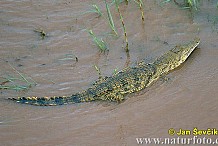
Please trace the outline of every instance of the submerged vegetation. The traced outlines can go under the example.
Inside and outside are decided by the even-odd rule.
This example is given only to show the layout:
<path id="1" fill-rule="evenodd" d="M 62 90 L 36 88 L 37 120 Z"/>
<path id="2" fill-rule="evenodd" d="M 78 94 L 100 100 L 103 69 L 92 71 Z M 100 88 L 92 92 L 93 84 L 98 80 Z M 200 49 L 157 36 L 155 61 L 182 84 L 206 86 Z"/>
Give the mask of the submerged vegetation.
<path id="1" fill-rule="evenodd" d="M 128 41 L 126 29 L 122 14 L 121 14 L 118 2 L 115 0 L 117 10 L 119 14 L 123 29 L 124 33 L 124 37 L 126 45 L 125 50 L 127 52 L 129 52 L 128 43 Z"/>
<path id="2" fill-rule="evenodd" d="M 102 16 L 102 13 L 100 9 L 97 5 L 92 5 L 93 9 L 91 11 L 98 14 L 100 16 Z"/>
<path id="3" fill-rule="evenodd" d="M 85 12 L 84 14 L 87 13 L 94 13 L 98 14 L 98 18 L 99 17 L 103 15 L 100 9 L 97 5 L 94 4 L 94 6 L 93 4 L 91 10 Z"/>
<path id="4" fill-rule="evenodd" d="M 199 9 L 199 0 L 184 0 L 183 3 L 176 1 L 178 0 L 173 0 L 175 4 L 184 9 L 197 10 Z M 165 0 L 161 2 L 161 6 L 162 5 L 166 3 L 173 1 L 171 0 Z"/>
<path id="5" fill-rule="evenodd" d="M 77 63 L 78 61 L 78 57 L 71 53 L 72 54 L 64 54 L 66 55 L 62 58 L 57 60 L 62 61 L 75 60 Z"/>
<path id="6" fill-rule="evenodd" d="M 179 3 L 175 0 L 174 1 L 175 3 L 179 5 L 181 5 L 181 7 L 186 8 L 193 10 L 194 8 L 194 10 L 198 10 L 199 8 L 199 0 L 184 0 L 184 4 L 181 4 Z"/>
<path id="7" fill-rule="evenodd" d="M 6 89 L 19 91 L 26 90 L 30 88 L 34 85 L 35 87 L 36 83 L 33 79 L 32 79 L 29 77 L 27 77 L 22 73 L 17 70 L 10 64 L 9 64 L 12 69 L 13 69 L 16 74 L 17 75 L 13 75 L 1 76 L 0 79 L 1 79 L 0 82 L 0 89 Z"/>
<path id="8" fill-rule="evenodd" d="M 104 52 L 108 50 L 108 47 L 106 43 L 102 38 L 100 39 L 94 34 L 92 30 L 88 30 L 88 32 L 93 39 L 93 42 L 97 45 L 95 46 L 99 46 L 98 47 L 102 53 L 103 52 Z"/>
<path id="9" fill-rule="evenodd" d="M 105 4 L 106 6 L 108 19 L 110 27 L 117 37 L 117 35 L 118 35 L 116 30 L 112 16 L 110 10 L 109 6 L 106 1 L 107 0 L 105 0 Z"/>
<path id="10" fill-rule="evenodd" d="M 94 64 L 95 69 L 99 76 L 100 79 L 102 76 L 100 69 L 101 68 L 99 68 L 95 65 Z"/>
<path id="11" fill-rule="evenodd" d="M 48 35 L 47 34 L 43 29 L 35 29 L 34 31 L 40 34 L 40 36 L 42 39 L 46 39 L 44 38 Z"/>
<path id="12" fill-rule="evenodd" d="M 145 18 L 144 17 L 143 4 L 142 0 L 138 0 L 138 2 L 137 2 L 139 6 L 141 13 L 141 18 L 144 23 Z M 136 2 L 136 1 L 135 0 L 135 2 Z"/>

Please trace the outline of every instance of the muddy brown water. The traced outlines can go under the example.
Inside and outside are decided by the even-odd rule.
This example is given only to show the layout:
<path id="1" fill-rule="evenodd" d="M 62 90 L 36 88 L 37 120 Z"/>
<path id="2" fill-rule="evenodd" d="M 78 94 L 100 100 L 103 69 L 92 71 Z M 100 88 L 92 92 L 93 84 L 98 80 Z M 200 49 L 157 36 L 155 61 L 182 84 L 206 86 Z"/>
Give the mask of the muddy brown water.
<path id="1" fill-rule="evenodd" d="M 168 133 L 169 128 L 192 130 L 195 126 L 200 129 L 218 128 L 218 97 L 217 93 L 218 87 L 218 63 L 217 59 L 218 53 L 218 12 L 216 0 L 206 1 L 200 1 L 200 11 L 191 13 L 187 10 L 183 10 L 173 3 L 166 3 L 162 7 L 158 1 L 144 0 L 145 23 L 142 23 L 140 11 L 137 5 L 132 1 L 126 6 L 124 2 L 120 6 L 128 34 L 130 54 L 130 66 L 144 58 L 149 61 L 153 61 L 157 57 L 176 45 L 190 41 L 196 36 L 202 39 L 199 47 L 181 67 L 168 75 L 169 81 L 160 81 L 145 91 L 131 96 L 124 102 L 120 104 L 110 104 L 103 102 L 95 102 L 62 106 L 48 107 L 40 107 L 18 104 L 5 100 L 9 97 L 26 96 L 54 96 L 69 95 L 88 88 L 95 79 L 99 78 L 94 65 L 99 67 L 103 75 L 111 75 L 115 69 L 121 70 L 126 64 L 126 54 L 124 50 L 123 33 L 122 26 L 117 12 L 114 5 L 110 7 L 119 36 L 115 38 L 107 34 L 111 32 L 106 16 L 106 10 L 104 1 L 90 0 L 83 1 L 77 0 L 72 1 L 68 0 L 58 1 L 54 0 L 36 1 L 28 1 L 24 0 L 16 1 L 2 0 L 0 4 L 0 73 L 1 77 L 18 74 L 9 66 L 11 65 L 20 72 L 32 78 L 38 84 L 26 91 L 0 90 L 0 145 L 5 146 L 13 145 L 18 146 L 59 145 L 63 146 L 78 145 L 86 146 L 103 145 L 131 146 L 137 145 L 136 137 L 171 137 Z M 92 29 L 95 34 L 106 41 L 109 47 L 109 54 L 101 54 L 85 29 Z M 92 4 L 97 4 L 106 17 L 98 17 L 95 13 L 85 13 L 90 10 Z M 42 29 L 48 34 L 43 40 L 34 29 Z M 73 59 L 65 61 L 67 54 L 78 56 L 78 63 Z"/>

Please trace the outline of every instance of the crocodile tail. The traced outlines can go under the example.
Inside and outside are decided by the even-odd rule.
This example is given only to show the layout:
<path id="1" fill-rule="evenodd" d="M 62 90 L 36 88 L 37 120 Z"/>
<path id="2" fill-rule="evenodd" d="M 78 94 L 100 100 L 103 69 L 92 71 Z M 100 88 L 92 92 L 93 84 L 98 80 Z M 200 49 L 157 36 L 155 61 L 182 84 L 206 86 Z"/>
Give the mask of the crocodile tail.
<path id="1" fill-rule="evenodd" d="M 83 97 L 82 98 L 82 94 L 74 94 L 74 95 L 67 97 L 68 96 L 54 97 L 23 97 L 13 98 L 9 98 L 9 99 L 14 101 L 18 103 L 34 105 L 39 106 L 49 106 L 62 105 L 72 103 L 79 103 L 81 102 L 92 101 L 87 99 Z"/>

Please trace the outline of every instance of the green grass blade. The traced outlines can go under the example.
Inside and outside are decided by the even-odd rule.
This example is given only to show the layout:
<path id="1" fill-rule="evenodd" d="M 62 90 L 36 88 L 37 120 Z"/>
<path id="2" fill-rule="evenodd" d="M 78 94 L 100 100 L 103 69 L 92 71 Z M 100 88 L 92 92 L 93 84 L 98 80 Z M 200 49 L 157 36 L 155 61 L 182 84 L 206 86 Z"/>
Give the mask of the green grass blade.
<path id="1" fill-rule="evenodd" d="M 108 48 L 106 42 L 104 42 L 102 38 L 100 39 L 97 37 L 95 35 L 92 30 L 88 30 L 88 32 L 93 39 L 94 43 L 98 46 L 101 51 L 105 51 L 109 49 Z"/>
<path id="2" fill-rule="evenodd" d="M 107 11 L 109 24 L 112 30 L 115 34 L 116 35 L 118 35 L 116 30 L 115 27 L 113 19 L 111 14 L 110 9 L 106 1 L 106 0 L 105 1 Z"/>
<path id="3" fill-rule="evenodd" d="M 33 79 L 32 80 L 29 76 L 28 79 L 21 73 L 17 70 L 9 63 L 8 63 L 11 68 L 19 75 L 19 77 L 15 77 L 11 75 L 7 75 L 7 77 L 0 77 L 1 78 L 4 80 L 1 80 L 0 85 L 0 89 L 7 89 L 19 91 L 21 90 L 25 90 L 29 88 L 33 85 L 36 85 L 36 83 Z M 27 80 L 30 79 L 31 79 L 31 81 Z M 25 85 L 20 85 L 23 84 Z"/>
<path id="4" fill-rule="evenodd" d="M 93 11 L 96 13 L 100 16 L 102 16 L 102 13 L 100 9 L 97 5 L 93 5 L 91 6 L 95 9 Z"/>

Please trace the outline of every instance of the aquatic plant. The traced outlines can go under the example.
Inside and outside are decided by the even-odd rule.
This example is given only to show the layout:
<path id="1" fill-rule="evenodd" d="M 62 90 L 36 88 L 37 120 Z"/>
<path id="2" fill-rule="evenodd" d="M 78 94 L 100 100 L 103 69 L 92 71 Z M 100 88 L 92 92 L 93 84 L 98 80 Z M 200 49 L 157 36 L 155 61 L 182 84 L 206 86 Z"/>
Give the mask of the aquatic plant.
<path id="1" fill-rule="evenodd" d="M 90 10 L 84 13 L 91 13 L 89 12 L 94 13 L 98 14 L 98 18 L 99 17 L 103 15 L 100 9 L 97 5 L 93 4 L 95 5 L 92 5 L 92 6 L 91 10 Z"/>
<path id="2" fill-rule="evenodd" d="M 124 37 L 126 44 L 125 51 L 128 52 L 129 52 L 128 45 L 128 41 L 126 29 L 124 21 L 122 15 L 120 11 L 119 5 L 117 1 L 118 0 L 115 0 L 117 10 L 119 14 L 123 29 L 124 33 Z"/>
<path id="3" fill-rule="evenodd" d="M 115 4 L 117 2 L 119 4 L 125 1 L 125 2 L 128 6 L 128 2 L 131 0 L 113 0 L 111 3 L 111 5 Z"/>
<path id="4" fill-rule="evenodd" d="M 42 39 L 44 39 L 47 35 L 47 33 L 42 29 L 36 29 L 33 31 L 39 33 Z"/>
<path id="5" fill-rule="evenodd" d="M 175 0 L 173 0 L 175 4 L 179 6 L 184 9 L 198 10 L 199 9 L 198 4 L 199 6 L 199 0 L 184 0 L 184 2 L 182 3 L 180 3 Z M 161 6 L 162 5 L 166 3 L 173 1 L 171 0 L 165 0 L 161 2 Z"/>
<path id="6" fill-rule="evenodd" d="M 196 10 L 198 10 L 198 6 L 199 0 L 186 0 L 185 4 L 186 2 L 186 6 L 187 4 L 189 8 L 193 9 L 194 8 Z"/>
<path id="7" fill-rule="evenodd" d="M 36 85 L 36 83 L 33 79 L 29 77 L 25 77 L 25 75 L 21 73 L 17 70 L 10 64 L 9 64 L 12 69 L 19 75 L 18 77 L 14 75 L 8 75 L 5 77 L 0 77 L 1 78 L 3 79 L 0 82 L 0 89 L 6 89 L 19 91 L 26 90 L 30 88 L 34 85 Z"/>
<path id="8" fill-rule="evenodd" d="M 105 4 L 106 6 L 108 19 L 110 27 L 117 37 L 117 35 L 118 35 L 116 30 L 112 16 L 110 10 L 109 6 L 106 1 L 107 0 L 105 0 Z"/>
<path id="9" fill-rule="evenodd" d="M 74 60 L 77 62 L 78 62 L 78 57 L 76 55 L 72 54 L 65 54 L 65 57 L 60 59 L 57 59 L 61 61 Z"/>
<path id="10" fill-rule="evenodd" d="M 141 18 L 143 22 L 145 18 L 144 17 L 143 7 L 143 3 L 142 0 L 136 0 L 138 1 L 134 0 L 139 6 L 141 13 Z"/>
<path id="11" fill-rule="evenodd" d="M 94 43 L 97 45 L 101 52 L 102 50 L 103 52 L 109 49 L 108 48 L 108 47 L 105 41 L 104 42 L 102 38 L 100 39 L 94 34 L 92 30 L 88 30 L 88 32 L 93 39 Z"/>
<path id="12" fill-rule="evenodd" d="M 101 74 L 100 68 L 99 68 L 95 65 L 94 64 L 95 69 L 99 76 L 99 77 L 103 76 Z"/>

